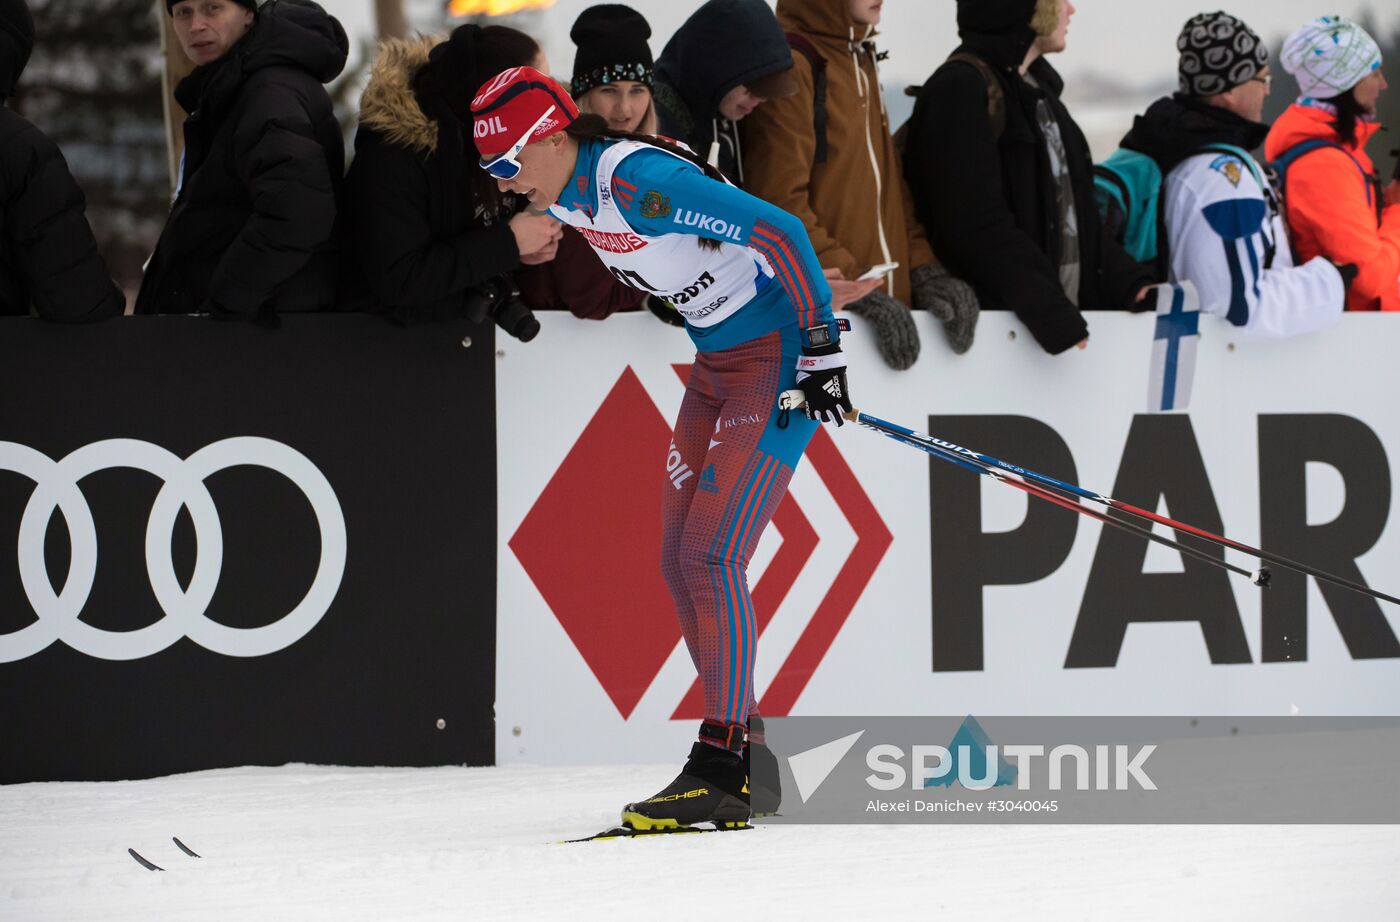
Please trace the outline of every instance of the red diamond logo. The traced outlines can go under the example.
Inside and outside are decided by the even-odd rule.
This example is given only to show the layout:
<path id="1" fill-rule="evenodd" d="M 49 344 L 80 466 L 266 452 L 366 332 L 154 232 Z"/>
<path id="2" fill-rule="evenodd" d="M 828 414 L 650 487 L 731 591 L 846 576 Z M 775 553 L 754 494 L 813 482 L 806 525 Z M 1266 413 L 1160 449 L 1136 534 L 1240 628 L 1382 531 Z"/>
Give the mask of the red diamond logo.
<path id="1" fill-rule="evenodd" d="M 659 573 L 661 464 L 672 432 L 630 366 L 624 371 L 508 544 L 624 719 L 630 715 L 682 638 L 670 595 Z M 843 626 L 892 541 L 892 535 L 826 431 L 820 427 L 805 454 L 856 534 L 856 544 L 760 701 L 762 713 L 773 717 L 788 714 Z M 777 509 L 771 523 L 784 542 L 752 591 L 760 636 L 792 588 L 820 539 L 794 497 L 789 493 Z M 678 706 L 672 719 L 700 719 L 704 703 L 697 679 Z M 683 382 L 689 375 L 689 366 L 675 366 Z"/>
<path id="2" fill-rule="evenodd" d="M 681 638 L 672 600 L 660 573 L 661 514 L 660 509 L 661 476 L 671 429 L 630 367 L 625 370 L 508 544 L 624 719 L 629 716 Z"/>

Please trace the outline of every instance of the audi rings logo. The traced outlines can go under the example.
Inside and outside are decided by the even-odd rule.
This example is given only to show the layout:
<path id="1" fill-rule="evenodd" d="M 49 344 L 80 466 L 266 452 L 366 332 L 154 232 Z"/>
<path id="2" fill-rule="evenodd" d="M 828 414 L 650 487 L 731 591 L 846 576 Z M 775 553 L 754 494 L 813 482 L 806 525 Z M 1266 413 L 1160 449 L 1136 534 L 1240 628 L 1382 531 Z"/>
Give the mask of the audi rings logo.
<path id="1" fill-rule="evenodd" d="M 84 446 L 57 462 L 24 445 L 0 440 L 0 468 L 30 478 L 37 484 L 23 512 L 18 535 L 18 560 L 21 583 L 38 619 L 20 630 L 0 635 L 0 662 L 13 662 L 33 655 L 58 640 L 87 655 L 108 660 L 132 660 L 155 654 L 186 636 L 209 650 L 228 656 L 255 657 L 281 650 L 302 638 L 320 621 L 338 592 L 346 560 L 346 528 L 339 502 L 328 480 L 304 455 L 280 442 L 258 437 L 236 437 L 212 443 L 183 460 L 161 447 L 139 440 L 111 439 Z M 245 464 L 277 471 L 298 487 L 311 503 L 321 535 L 321 558 L 311 586 L 299 604 L 275 622 L 256 628 L 232 628 L 206 617 L 223 565 L 223 534 L 219 515 L 204 480 L 215 472 Z M 86 476 L 112 467 L 144 470 L 164 481 L 154 501 L 146 530 L 145 549 L 149 581 L 165 617 L 150 625 L 133 631 L 107 631 L 79 620 L 95 579 L 97 560 L 96 530 L 90 509 L 77 484 Z M 55 509 L 61 513 L 69 531 L 71 552 L 68 576 L 61 592 L 55 594 L 44 556 L 44 536 Z M 197 541 L 197 557 L 188 589 L 182 589 L 176 577 L 171 550 L 173 529 L 180 508 L 189 509 Z"/>

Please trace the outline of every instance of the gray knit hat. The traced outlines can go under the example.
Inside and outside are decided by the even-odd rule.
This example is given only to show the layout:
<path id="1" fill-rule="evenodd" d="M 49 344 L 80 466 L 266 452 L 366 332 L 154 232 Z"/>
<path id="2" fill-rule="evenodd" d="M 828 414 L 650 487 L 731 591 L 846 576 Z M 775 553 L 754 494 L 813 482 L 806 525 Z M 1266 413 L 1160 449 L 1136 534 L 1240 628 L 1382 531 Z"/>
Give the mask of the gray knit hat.
<path id="1" fill-rule="evenodd" d="M 1178 37 L 1177 46 L 1179 53 L 1179 89 L 1185 96 L 1207 97 L 1226 92 L 1251 80 L 1268 65 L 1268 49 L 1255 33 L 1242 21 L 1222 11 L 1200 14 L 1187 21 Z"/>

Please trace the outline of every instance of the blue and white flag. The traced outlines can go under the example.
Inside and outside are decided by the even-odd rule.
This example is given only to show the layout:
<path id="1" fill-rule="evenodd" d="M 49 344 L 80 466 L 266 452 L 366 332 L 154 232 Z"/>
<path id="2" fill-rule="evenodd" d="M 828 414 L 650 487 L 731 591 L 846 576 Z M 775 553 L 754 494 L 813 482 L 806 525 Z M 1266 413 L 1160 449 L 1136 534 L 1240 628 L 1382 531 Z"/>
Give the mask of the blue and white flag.
<path id="1" fill-rule="evenodd" d="M 1164 284 L 1157 286 L 1157 309 L 1149 383 L 1148 412 L 1154 413 L 1188 409 L 1199 339 L 1200 303 L 1196 288 L 1190 281 L 1183 281 L 1180 285 Z"/>

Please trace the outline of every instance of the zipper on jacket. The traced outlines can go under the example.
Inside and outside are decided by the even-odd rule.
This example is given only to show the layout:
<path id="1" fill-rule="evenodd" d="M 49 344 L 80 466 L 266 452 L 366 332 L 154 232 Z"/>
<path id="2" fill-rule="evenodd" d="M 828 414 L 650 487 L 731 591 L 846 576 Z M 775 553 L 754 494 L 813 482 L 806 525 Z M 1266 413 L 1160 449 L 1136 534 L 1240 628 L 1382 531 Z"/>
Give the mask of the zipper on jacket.
<path id="1" fill-rule="evenodd" d="M 875 181 L 875 206 L 879 241 L 884 262 L 892 261 L 884 225 L 883 200 L 883 183 L 877 156 L 874 148 L 872 131 L 870 126 L 869 87 L 857 54 L 857 46 L 853 26 L 849 31 L 849 40 L 848 44 L 856 77 L 856 83 L 859 95 L 865 98 L 865 109 L 863 118 L 867 148 Z M 895 273 L 891 272 L 886 277 L 885 285 L 886 293 L 893 298 Z M 878 81 L 878 66 L 872 57 L 872 66 Z M 883 101 L 879 99 L 880 111 L 883 112 Z M 878 98 L 878 85 L 873 95 Z"/>

